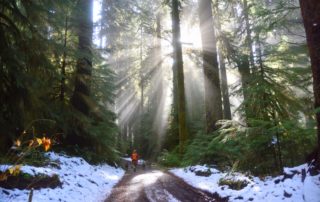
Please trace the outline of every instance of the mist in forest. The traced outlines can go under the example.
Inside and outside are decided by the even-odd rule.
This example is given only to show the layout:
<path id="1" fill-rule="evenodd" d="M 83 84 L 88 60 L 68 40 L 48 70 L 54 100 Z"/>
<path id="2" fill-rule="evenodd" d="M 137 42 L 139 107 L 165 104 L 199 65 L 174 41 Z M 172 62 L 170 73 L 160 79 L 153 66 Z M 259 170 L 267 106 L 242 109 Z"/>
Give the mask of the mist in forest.
<path id="1" fill-rule="evenodd" d="M 314 107 L 319 105 L 316 82 L 317 63 L 313 56 L 317 56 L 317 34 L 313 28 L 318 26 L 316 17 L 305 11 L 304 2 L 296 0 L 291 1 L 283 0 L 232 0 L 107 0 L 31 2 L 4 0 L 0 18 L 1 50 L 7 50 L 0 53 L 1 74 L 0 101 L 3 106 L 0 122 L 2 135 L 0 152 L 9 150 L 9 144 L 25 133 L 31 136 L 36 133 L 40 134 L 49 127 L 51 136 L 57 137 L 62 147 L 66 146 L 73 152 L 78 152 L 91 159 L 99 161 L 103 159 L 113 162 L 137 149 L 143 158 L 150 159 L 170 166 L 189 165 L 196 163 L 212 163 L 222 167 L 236 167 L 240 170 L 251 171 L 261 174 L 280 172 L 284 166 L 292 166 L 304 162 L 305 156 L 316 150 L 317 138 L 317 118 Z M 316 22 L 310 24 L 309 18 Z"/>

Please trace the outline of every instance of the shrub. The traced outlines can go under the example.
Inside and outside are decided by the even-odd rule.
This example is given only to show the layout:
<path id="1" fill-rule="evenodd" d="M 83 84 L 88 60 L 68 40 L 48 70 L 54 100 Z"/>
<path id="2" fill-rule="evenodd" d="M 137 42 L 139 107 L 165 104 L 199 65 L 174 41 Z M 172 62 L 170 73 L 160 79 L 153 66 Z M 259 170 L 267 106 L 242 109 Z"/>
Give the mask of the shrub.
<path id="1" fill-rule="evenodd" d="M 173 167 L 180 166 L 181 164 L 181 158 L 179 157 L 178 148 L 177 146 L 172 152 L 169 152 L 166 150 L 159 156 L 158 161 L 161 165 L 169 167 Z"/>
<path id="2" fill-rule="evenodd" d="M 230 189 L 236 190 L 240 190 L 247 186 L 249 183 L 247 181 L 243 180 L 237 180 L 227 177 L 225 178 L 220 178 L 219 183 L 218 181 L 219 186 L 227 185 Z"/>

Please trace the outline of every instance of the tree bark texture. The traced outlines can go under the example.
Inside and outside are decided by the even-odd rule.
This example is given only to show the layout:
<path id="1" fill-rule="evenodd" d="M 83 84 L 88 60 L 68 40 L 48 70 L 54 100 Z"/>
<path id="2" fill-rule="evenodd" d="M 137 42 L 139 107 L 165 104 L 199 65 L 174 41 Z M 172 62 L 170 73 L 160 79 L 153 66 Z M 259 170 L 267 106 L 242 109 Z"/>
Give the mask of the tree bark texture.
<path id="1" fill-rule="evenodd" d="M 307 39 L 307 43 L 309 51 L 311 61 L 311 65 L 313 77 L 313 86 L 315 101 L 315 108 L 317 109 L 316 116 L 317 125 L 318 149 L 318 154 L 316 155 L 316 159 L 317 167 L 320 168 L 320 114 L 319 110 L 320 104 L 320 0 L 300 0 L 300 5 Z"/>
<path id="2" fill-rule="evenodd" d="M 249 8 L 247 0 L 243 0 L 243 11 L 245 23 L 246 35 L 246 41 L 248 49 L 247 51 L 249 55 L 246 56 L 250 59 L 248 59 L 250 63 L 250 65 L 252 69 L 253 72 L 254 70 L 254 64 L 255 64 L 254 60 L 253 47 L 252 48 L 253 43 L 252 36 L 252 32 L 250 24 L 249 15 Z"/>
<path id="3" fill-rule="evenodd" d="M 183 153 L 186 142 L 188 138 L 186 123 L 186 103 L 185 96 L 184 75 L 183 66 L 182 49 L 180 41 L 180 35 L 181 37 L 180 29 L 179 4 L 179 0 L 172 0 L 172 25 L 173 41 L 174 63 L 173 67 L 174 75 L 177 76 L 173 79 L 176 80 L 177 94 L 178 117 L 179 133 L 179 138 L 180 150 L 179 148 L 180 153 Z"/>
<path id="4" fill-rule="evenodd" d="M 64 42 L 63 45 L 64 49 L 62 58 L 61 71 L 61 76 L 60 93 L 60 101 L 63 102 L 64 102 L 65 98 L 66 80 L 66 66 L 67 52 L 66 50 L 67 46 L 68 28 L 68 16 L 66 16 L 65 21 L 64 40 L 63 38 Z"/>
<path id="5" fill-rule="evenodd" d="M 253 44 L 252 37 L 252 32 L 250 24 L 249 15 L 249 9 L 248 2 L 247 0 L 243 0 L 243 12 L 245 24 L 246 40 L 247 48 L 245 54 L 244 52 L 244 57 L 241 57 L 238 64 L 238 68 L 241 78 L 242 87 L 243 91 L 244 105 L 245 118 L 248 125 L 250 125 L 250 120 L 253 116 L 251 112 L 252 111 L 248 103 L 249 98 L 250 100 L 249 89 L 251 75 L 250 68 L 251 67 L 252 72 L 254 68 L 254 59 L 252 45 Z"/>
<path id="6" fill-rule="evenodd" d="M 231 114 L 230 102 L 229 97 L 229 92 L 227 78 L 226 66 L 225 65 L 224 58 L 221 52 L 219 50 L 218 57 L 219 55 L 219 59 L 221 78 L 221 89 L 223 100 L 223 119 L 227 119 L 230 120 L 232 119 Z"/>
<path id="7" fill-rule="evenodd" d="M 229 96 L 228 82 L 226 68 L 224 57 L 225 56 L 222 51 L 222 45 L 221 41 L 219 42 L 217 46 L 218 50 L 219 65 L 220 69 L 221 81 L 221 88 L 223 104 L 223 118 L 225 119 L 232 120 L 231 109 Z M 221 24 L 219 16 L 220 15 L 218 7 L 218 0 L 216 0 L 215 4 L 214 5 L 214 10 L 215 20 L 214 20 L 216 27 L 218 35 L 218 38 L 222 38 L 224 36 L 220 36 L 222 35 L 221 28 Z"/>
<path id="8" fill-rule="evenodd" d="M 157 62 L 156 64 L 157 66 L 156 68 L 158 69 L 160 81 L 159 87 L 159 91 L 161 91 L 157 94 L 159 95 L 158 100 L 161 100 L 163 96 L 163 77 L 162 60 L 162 54 L 161 37 L 162 39 L 161 30 L 161 13 L 158 13 L 156 17 L 156 46 L 155 57 L 154 57 Z M 159 61 L 155 58 L 160 58 L 160 60 Z"/>
<path id="9" fill-rule="evenodd" d="M 205 80 L 205 100 L 206 122 L 206 128 L 207 134 L 217 129 L 215 125 L 218 120 L 222 118 L 222 104 L 220 84 L 219 71 L 218 63 L 217 59 L 216 40 L 213 20 L 212 11 L 212 5 L 211 0 L 198 0 L 199 7 L 200 27 L 202 43 L 203 55 L 203 64 Z"/>
<path id="10" fill-rule="evenodd" d="M 74 92 L 71 101 L 74 107 L 78 110 L 84 114 L 88 116 L 90 111 L 90 106 L 89 102 L 90 98 L 90 84 L 92 72 L 92 50 L 91 52 L 92 44 L 93 25 L 92 18 L 93 0 L 79 0 L 78 4 L 78 8 L 80 13 L 78 17 L 78 42 L 79 40 L 78 46 L 79 56 L 76 67 L 75 86 Z"/>
<path id="11" fill-rule="evenodd" d="M 250 98 L 249 97 L 249 83 L 251 75 L 250 71 L 248 58 L 247 57 L 245 58 L 240 58 L 237 63 L 239 74 L 240 72 L 240 76 L 241 80 L 244 103 L 244 108 L 245 118 L 248 125 L 248 120 L 253 116 L 251 116 L 250 107 L 247 102 Z"/>
<path id="12" fill-rule="evenodd" d="M 140 69 L 139 73 L 140 79 L 140 115 L 139 132 L 140 133 L 134 135 L 138 135 L 137 139 L 139 143 L 141 143 L 143 138 L 143 127 L 144 109 L 144 78 L 143 71 L 144 67 L 143 56 L 143 28 L 141 23 L 140 28 Z"/>

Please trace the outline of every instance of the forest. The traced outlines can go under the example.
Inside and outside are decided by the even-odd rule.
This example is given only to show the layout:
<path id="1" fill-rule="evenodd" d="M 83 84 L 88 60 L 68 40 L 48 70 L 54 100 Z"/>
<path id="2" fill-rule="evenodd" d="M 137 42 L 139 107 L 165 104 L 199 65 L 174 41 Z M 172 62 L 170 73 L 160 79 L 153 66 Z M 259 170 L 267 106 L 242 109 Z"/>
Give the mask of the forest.
<path id="1" fill-rule="evenodd" d="M 320 2 L 316 0 L 67 0 L 0 0 L 0 164 L 14 163 L 18 160 L 12 156 L 12 145 L 19 149 L 20 145 L 27 147 L 34 144 L 33 139 L 44 145 L 44 151 L 33 150 L 17 161 L 25 163 L 40 164 L 44 160 L 43 153 L 48 150 L 79 156 L 92 164 L 105 163 L 116 165 L 121 162 L 121 157 L 130 155 L 133 150 L 137 150 L 141 158 L 164 167 L 184 167 L 194 165 L 213 165 L 222 170 L 232 170 L 262 176 L 282 174 L 285 167 L 292 167 L 307 163 L 312 164 L 316 170 L 320 168 Z"/>

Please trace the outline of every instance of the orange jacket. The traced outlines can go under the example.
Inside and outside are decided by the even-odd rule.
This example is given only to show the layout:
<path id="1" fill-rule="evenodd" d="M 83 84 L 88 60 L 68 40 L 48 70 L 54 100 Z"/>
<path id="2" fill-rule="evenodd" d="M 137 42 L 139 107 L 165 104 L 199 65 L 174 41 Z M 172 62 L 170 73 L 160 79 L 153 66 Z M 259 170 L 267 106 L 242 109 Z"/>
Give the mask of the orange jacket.
<path id="1" fill-rule="evenodd" d="M 132 161 L 137 161 L 138 159 L 138 154 L 136 153 L 132 153 L 131 157 Z"/>

